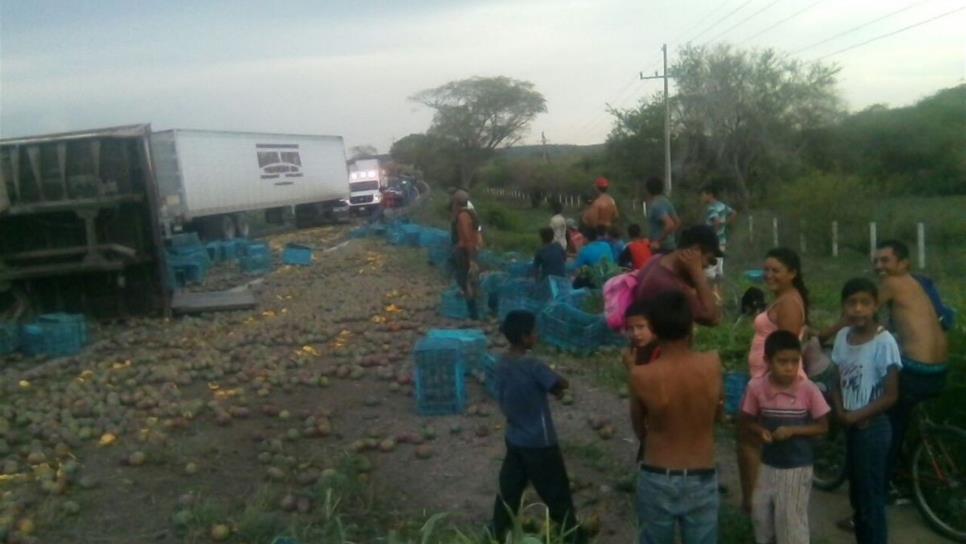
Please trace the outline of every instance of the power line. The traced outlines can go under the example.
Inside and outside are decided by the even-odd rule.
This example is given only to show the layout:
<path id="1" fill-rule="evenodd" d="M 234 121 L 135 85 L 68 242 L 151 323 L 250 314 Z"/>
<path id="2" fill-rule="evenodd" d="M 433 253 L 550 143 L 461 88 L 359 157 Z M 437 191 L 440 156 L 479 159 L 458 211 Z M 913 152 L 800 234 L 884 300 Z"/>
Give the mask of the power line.
<path id="1" fill-rule="evenodd" d="M 717 21 L 710 26 L 706 28 L 698 34 L 689 39 L 685 43 L 692 42 L 712 29 L 720 24 L 745 7 L 750 4 L 752 0 L 746 0 L 746 1 Z"/>
<path id="2" fill-rule="evenodd" d="M 900 33 L 956 13 L 961 11 L 966 10 L 966 5 L 961 7 L 899 29 L 891 32 L 880 35 L 859 43 L 819 57 L 814 60 L 820 60 L 846 52 L 868 44 Z"/>
<path id="3" fill-rule="evenodd" d="M 721 11 L 730 4 L 734 0 L 727 0 L 720 3 L 717 8 L 713 9 L 707 13 L 695 23 L 689 26 L 684 29 L 677 32 L 680 35 L 684 34 L 689 33 L 701 25 L 708 20 L 712 15 L 716 14 Z"/>
<path id="4" fill-rule="evenodd" d="M 824 1 L 825 0 L 818 0 L 811 4 L 787 17 L 778 21 L 755 34 L 746 40 L 746 42 L 754 39 L 772 30 L 777 27 L 802 14 Z"/>
<path id="5" fill-rule="evenodd" d="M 776 4 L 783 0 L 774 0 L 763 7 L 724 31 L 718 34 L 714 37 L 708 40 L 707 39 L 707 43 L 713 42 L 722 36 L 730 32 L 736 28 L 765 11 L 772 7 Z"/>
<path id="6" fill-rule="evenodd" d="M 872 20 L 842 32 L 836 34 L 830 37 L 801 48 L 791 53 L 795 55 L 824 44 L 843 36 L 847 35 L 864 28 L 893 16 L 928 2 L 930 0 L 925 0 L 916 2 Z"/>

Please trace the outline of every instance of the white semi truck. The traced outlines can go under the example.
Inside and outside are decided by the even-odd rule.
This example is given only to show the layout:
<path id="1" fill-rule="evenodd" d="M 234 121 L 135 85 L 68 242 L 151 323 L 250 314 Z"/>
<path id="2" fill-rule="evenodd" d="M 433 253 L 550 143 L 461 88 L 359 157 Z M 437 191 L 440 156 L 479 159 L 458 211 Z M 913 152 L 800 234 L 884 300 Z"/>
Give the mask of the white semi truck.
<path id="1" fill-rule="evenodd" d="M 151 155 L 160 198 L 159 215 L 165 236 L 182 231 L 196 231 L 207 239 L 227 239 L 248 236 L 250 212 L 264 212 L 267 223 L 281 223 L 293 214 L 296 225 L 303 226 L 327 219 L 335 219 L 348 212 L 349 183 L 342 137 L 175 129 L 151 133 L 150 139 Z"/>
<path id="2" fill-rule="evenodd" d="M 378 158 L 357 158 L 348 163 L 350 196 L 349 203 L 350 211 L 365 211 L 381 205 L 383 196 L 382 192 L 388 185 L 388 179 L 385 169 Z"/>

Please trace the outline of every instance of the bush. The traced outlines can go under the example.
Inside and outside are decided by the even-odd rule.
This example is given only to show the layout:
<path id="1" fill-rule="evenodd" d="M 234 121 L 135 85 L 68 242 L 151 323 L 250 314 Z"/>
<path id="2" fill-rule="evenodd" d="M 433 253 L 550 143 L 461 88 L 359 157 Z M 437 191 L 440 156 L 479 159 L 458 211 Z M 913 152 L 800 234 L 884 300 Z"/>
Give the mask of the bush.
<path id="1" fill-rule="evenodd" d="M 481 218 L 484 225 L 494 228 L 506 231 L 514 231 L 519 230 L 520 226 L 517 218 L 506 210 L 501 208 L 490 208 L 483 211 Z"/>

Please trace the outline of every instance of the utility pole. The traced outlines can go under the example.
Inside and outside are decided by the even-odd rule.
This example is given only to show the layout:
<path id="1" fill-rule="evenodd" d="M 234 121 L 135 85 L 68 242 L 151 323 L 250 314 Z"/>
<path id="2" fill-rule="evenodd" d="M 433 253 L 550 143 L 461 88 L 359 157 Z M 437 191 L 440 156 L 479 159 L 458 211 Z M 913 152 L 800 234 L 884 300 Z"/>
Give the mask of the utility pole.
<path id="1" fill-rule="evenodd" d="M 666 195 L 671 196 L 672 186 L 670 135 L 669 83 L 668 82 L 671 76 L 667 75 L 667 45 L 663 44 L 662 48 L 663 58 L 663 75 L 658 75 L 656 71 L 654 76 L 644 76 L 641 71 L 640 80 L 663 79 L 664 85 L 665 125 L 665 171 Z"/>
<path id="2" fill-rule="evenodd" d="M 541 135 L 542 151 L 545 162 L 549 164 L 550 161 L 547 149 L 547 139 L 545 135 L 544 131 L 541 131 Z"/>

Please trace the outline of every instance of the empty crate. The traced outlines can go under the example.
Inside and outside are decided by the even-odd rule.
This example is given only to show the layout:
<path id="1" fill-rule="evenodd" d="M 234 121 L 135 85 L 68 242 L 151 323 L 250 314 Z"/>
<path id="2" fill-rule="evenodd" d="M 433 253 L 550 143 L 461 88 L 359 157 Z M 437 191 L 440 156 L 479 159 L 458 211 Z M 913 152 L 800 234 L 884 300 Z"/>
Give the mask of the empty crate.
<path id="1" fill-rule="evenodd" d="M 75 314 L 58 313 L 41 315 L 34 323 L 24 326 L 21 335 L 21 342 L 23 350 L 28 356 L 46 355 L 52 357 L 69 356 L 78 353 L 88 341 L 88 331 L 86 322 L 83 315 Z"/>
<path id="2" fill-rule="evenodd" d="M 432 338 L 426 337 L 418 342 L 413 352 L 415 371 L 414 381 L 416 388 L 417 410 L 422 415 L 445 415 L 462 413 L 466 407 L 467 399 L 464 376 L 465 368 L 462 343 L 458 340 L 447 338 Z"/>
<path id="3" fill-rule="evenodd" d="M 430 329 L 426 337 L 430 339 L 449 339 L 458 341 L 462 347 L 467 372 L 483 371 L 483 358 L 486 354 L 487 343 L 487 338 L 484 332 L 479 329 Z"/>
<path id="4" fill-rule="evenodd" d="M 306 246 L 294 244 L 287 244 L 283 252 L 283 261 L 285 264 L 292 265 L 306 266 L 311 264 L 313 257 L 312 249 Z"/>

